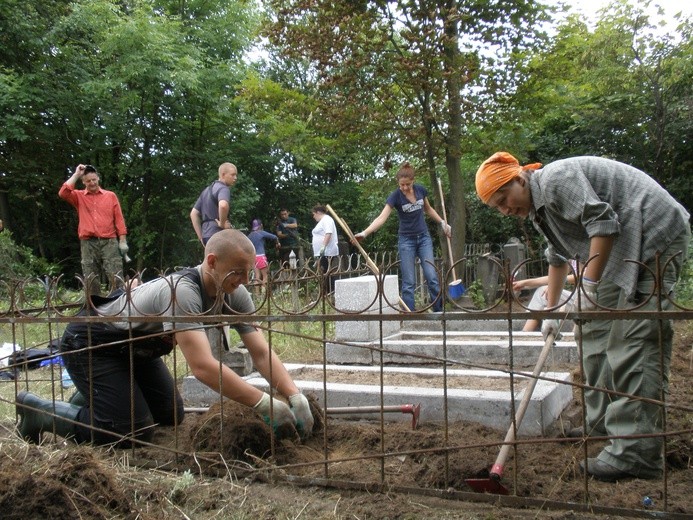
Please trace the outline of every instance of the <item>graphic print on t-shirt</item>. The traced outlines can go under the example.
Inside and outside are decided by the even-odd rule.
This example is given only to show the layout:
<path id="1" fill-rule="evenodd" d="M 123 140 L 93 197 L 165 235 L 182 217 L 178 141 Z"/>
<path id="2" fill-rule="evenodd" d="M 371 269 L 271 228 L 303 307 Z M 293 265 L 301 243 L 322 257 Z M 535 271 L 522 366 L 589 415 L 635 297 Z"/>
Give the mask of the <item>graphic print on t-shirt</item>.
<path id="1" fill-rule="evenodd" d="M 419 199 L 415 201 L 417 202 L 404 204 L 402 206 L 402 211 L 406 213 L 414 212 L 423 210 L 423 199 Z"/>

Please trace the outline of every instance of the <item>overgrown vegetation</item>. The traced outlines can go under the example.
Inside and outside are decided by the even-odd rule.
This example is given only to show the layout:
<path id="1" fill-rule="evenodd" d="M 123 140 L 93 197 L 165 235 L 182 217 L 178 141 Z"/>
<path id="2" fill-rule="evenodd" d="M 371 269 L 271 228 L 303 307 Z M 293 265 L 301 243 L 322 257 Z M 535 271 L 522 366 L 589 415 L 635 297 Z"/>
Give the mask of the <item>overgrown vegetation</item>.
<path id="1" fill-rule="evenodd" d="M 30 248 L 15 241 L 11 232 L 5 231 L 0 234 L 0 280 L 10 281 L 23 280 L 34 277 L 57 276 L 60 272 L 60 266 L 50 262 L 43 258 L 36 256 Z"/>
<path id="2" fill-rule="evenodd" d="M 15 240 L 52 265 L 58 264 L 68 280 L 80 270 L 75 210 L 56 196 L 61 184 L 80 162 L 95 164 L 101 172 L 103 186 L 119 194 L 128 227 L 133 269 L 158 269 L 199 263 L 201 251 L 187 216 L 200 190 L 215 177 L 219 163 L 230 160 L 239 166 L 239 182 L 233 187 L 232 223 L 241 230 L 258 216 L 270 232 L 278 210 L 286 206 L 298 220 L 301 236 L 308 240 L 313 224 L 309 209 L 316 203 L 330 203 L 355 232 L 361 229 L 381 211 L 388 193 L 396 187 L 392 176 L 401 160 L 411 159 L 438 210 L 437 177 L 442 181 L 456 256 L 461 258 L 464 242 L 504 243 L 514 235 L 536 250 L 531 227 L 489 215 L 474 196 L 474 174 L 481 160 L 501 148 L 510 151 L 523 162 L 543 162 L 578 154 L 606 156 L 637 166 L 653 176 L 690 207 L 691 88 L 693 80 L 691 22 L 685 19 L 667 34 L 653 29 L 661 19 L 647 15 L 641 3 L 615 2 L 591 28 L 578 16 L 557 23 L 539 2 L 522 4 L 483 2 L 464 4 L 465 16 L 458 16 L 458 5 L 433 1 L 387 2 L 208 1 L 203 3 L 93 0 L 66 2 L 27 1 L 0 3 L 0 216 Z M 397 223 L 394 217 L 363 245 L 373 251 L 394 250 Z M 261 34 L 267 36 L 262 53 L 251 53 Z M 556 32 L 547 41 L 542 24 L 552 23 Z M 37 265 L 30 275 L 48 274 Z"/>

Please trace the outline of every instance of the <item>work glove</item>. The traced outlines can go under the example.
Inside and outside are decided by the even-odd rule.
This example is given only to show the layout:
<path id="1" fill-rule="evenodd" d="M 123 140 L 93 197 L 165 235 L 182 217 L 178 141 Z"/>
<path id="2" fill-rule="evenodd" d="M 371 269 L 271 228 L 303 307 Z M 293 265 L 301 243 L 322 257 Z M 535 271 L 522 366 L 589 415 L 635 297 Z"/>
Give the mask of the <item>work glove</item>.
<path id="1" fill-rule="evenodd" d="M 123 256 L 127 254 L 129 250 L 128 244 L 124 239 L 123 241 L 119 241 L 118 247 L 120 252 Z"/>
<path id="2" fill-rule="evenodd" d="M 357 233 L 354 235 L 354 239 L 358 242 L 362 242 L 367 236 L 367 233 L 364 231 Z"/>
<path id="3" fill-rule="evenodd" d="M 442 219 L 440 223 L 443 233 L 449 238 L 450 238 L 452 234 L 452 230 L 450 225 L 449 225 L 443 220 Z"/>
<path id="4" fill-rule="evenodd" d="M 314 423 L 314 419 L 310 410 L 309 402 L 303 394 L 298 393 L 289 397 L 289 401 L 291 406 L 291 410 L 296 418 L 296 428 L 302 440 L 311 436 Z"/>
<path id="5" fill-rule="evenodd" d="M 263 393 L 262 398 L 253 407 L 262 417 L 266 424 L 272 427 L 277 437 L 288 437 L 290 432 L 294 431 L 295 436 L 296 419 L 291 410 L 287 404 L 275 398 L 271 398 L 269 394 Z M 270 417 L 270 403 L 272 403 L 273 411 L 273 422 Z"/>
<path id="6" fill-rule="evenodd" d="M 544 319 L 542 322 L 541 331 L 543 339 L 546 340 L 550 334 L 554 334 L 554 339 L 558 339 L 559 335 L 559 324 L 558 320 L 554 319 Z"/>
<path id="7" fill-rule="evenodd" d="M 596 309 L 597 293 L 597 288 L 600 282 L 596 282 L 583 278 L 582 283 L 582 289 L 583 294 L 581 300 L 581 311 L 591 311 Z M 569 313 L 578 311 L 577 295 L 573 295 L 571 299 L 558 310 L 561 312 Z"/>
<path id="8" fill-rule="evenodd" d="M 319 252 L 319 256 L 321 257 L 325 255 L 325 248 L 327 247 L 323 246 L 322 246 Z"/>

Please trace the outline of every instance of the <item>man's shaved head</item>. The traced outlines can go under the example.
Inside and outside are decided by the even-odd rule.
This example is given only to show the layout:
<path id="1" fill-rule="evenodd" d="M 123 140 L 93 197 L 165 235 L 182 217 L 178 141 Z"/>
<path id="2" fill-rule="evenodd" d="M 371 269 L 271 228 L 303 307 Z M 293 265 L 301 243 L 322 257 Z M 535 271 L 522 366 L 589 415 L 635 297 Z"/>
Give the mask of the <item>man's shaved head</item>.
<path id="1" fill-rule="evenodd" d="M 227 162 L 221 164 L 218 171 L 220 179 L 224 174 L 231 172 L 234 173 L 237 173 L 237 169 L 235 165 L 233 163 Z"/>
<path id="2" fill-rule="evenodd" d="M 213 254 L 219 258 L 223 258 L 228 259 L 237 256 L 255 255 L 255 250 L 252 243 L 245 234 L 235 229 L 225 229 L 214 234 L 207 243 L 205 249 L 205 256 Z"/>

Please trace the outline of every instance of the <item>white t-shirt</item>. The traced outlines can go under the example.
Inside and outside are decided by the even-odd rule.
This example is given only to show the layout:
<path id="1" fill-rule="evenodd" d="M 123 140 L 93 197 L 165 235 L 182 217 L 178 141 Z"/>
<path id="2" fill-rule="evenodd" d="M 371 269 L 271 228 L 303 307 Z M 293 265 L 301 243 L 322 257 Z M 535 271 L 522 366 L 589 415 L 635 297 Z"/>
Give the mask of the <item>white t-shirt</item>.
<path id="1" fill-rule="evenodd" d="M 324 238 L 327 233 L 331 234 L 330 240 L 325 249 L 325 256 L 339 256 L 337 233 L 334 219 L 325 213 L 312 231 L 312 244 L 314 256 L 320 256 L 320 250 L 324 244 Z"/>

